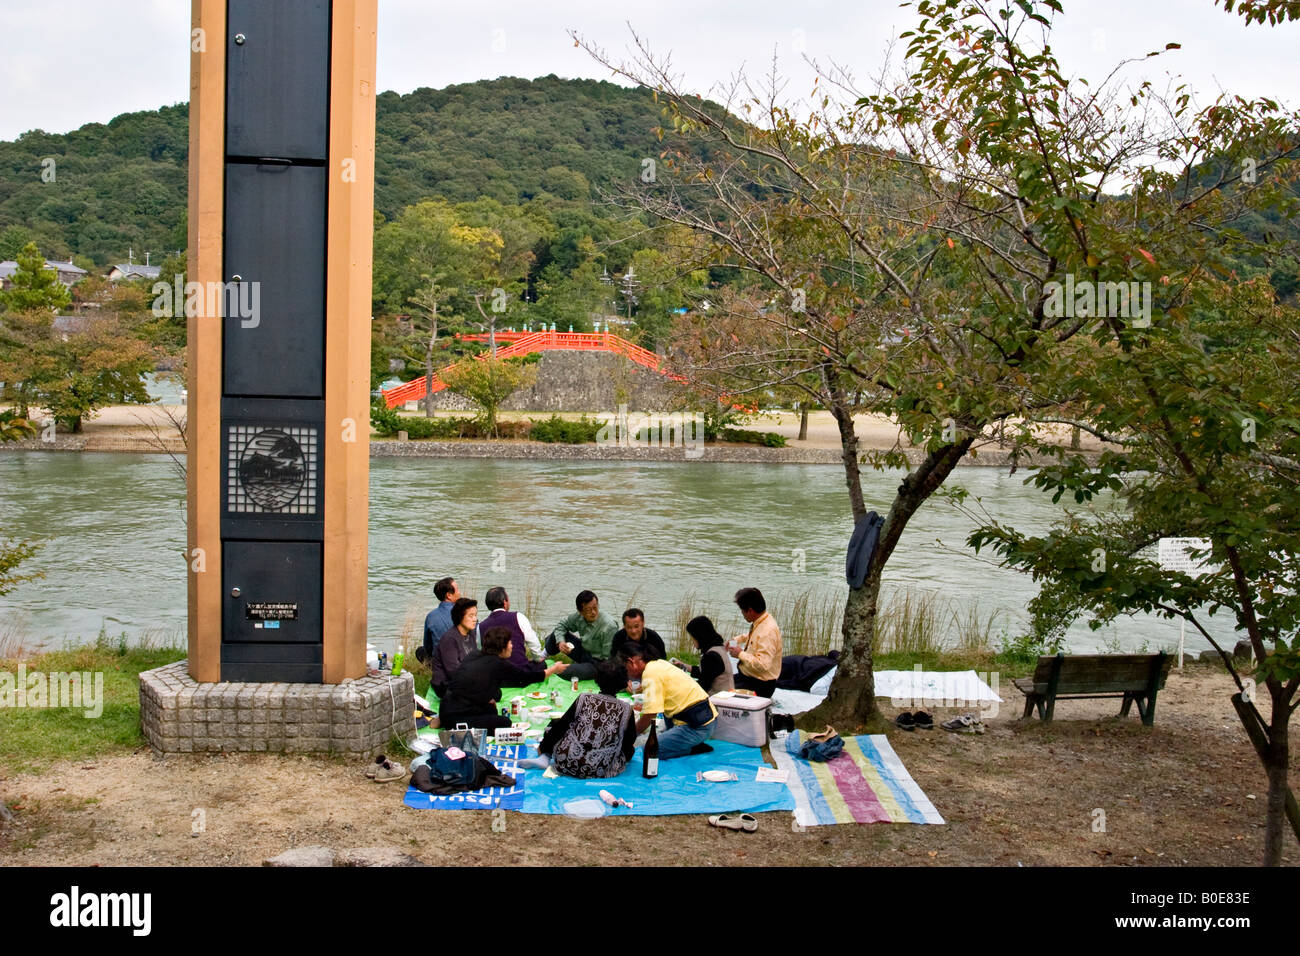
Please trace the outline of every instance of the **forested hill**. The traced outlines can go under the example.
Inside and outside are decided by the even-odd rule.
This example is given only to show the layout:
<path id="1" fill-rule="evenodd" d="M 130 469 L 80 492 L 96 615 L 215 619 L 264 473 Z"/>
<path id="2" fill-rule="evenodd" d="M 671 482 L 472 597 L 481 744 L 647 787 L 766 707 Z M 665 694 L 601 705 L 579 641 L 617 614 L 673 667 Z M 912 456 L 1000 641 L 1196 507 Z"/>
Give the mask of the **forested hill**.
<path id="1" fill-rule="evenodd" d="M 657 156 L 662 148 L 652 129 L 664 122 L 648 91 L 627 89 L 604 81 L 558 79 L 554 75 L 531 81 L 509 78 L 452 86 L 442 90 L 419 89 L 405 96 L 385 92 L 377 100 L 377 208 L 387 217 L 432 194 L 457 203 L 487 196 L 509 205 L 525 201 L 545 192 L 570 201 L 588 199 L 590 185 L 607 186 L 620 179 L 632 180 L 640 174 L 642 158 Z"/>
<path id="2" fill-rule="evenodd" d="M 456 203 L 487 196 L 511 205 L 549 194 L 559 202 L 585 203 L 595 188 L 640 175 L 642 159 L 658 155 L 662 147 L 652 130 L 663 120 L 649 93 L 602 81 L 562 79 L 550 76 L 534 80 L 504 78 L 406 94 L 384 93 L 377 98 L 377 210 L 388 219 L 422 198 L 442 197 Z M 12 258 L 25 240 L 34 239 L 48 258 L 84 257 L 99 267 L 124 260 L 129 246 L 142 261 L 145 249 L 154 253 L 154 262 L 186 245 L 187 105 L 181 104 L 152 111 L 123 114 L 104 124 L 89 124 L 67 134 L 27 133 L 14 142 L 0 142 L 0 259 Z"/>

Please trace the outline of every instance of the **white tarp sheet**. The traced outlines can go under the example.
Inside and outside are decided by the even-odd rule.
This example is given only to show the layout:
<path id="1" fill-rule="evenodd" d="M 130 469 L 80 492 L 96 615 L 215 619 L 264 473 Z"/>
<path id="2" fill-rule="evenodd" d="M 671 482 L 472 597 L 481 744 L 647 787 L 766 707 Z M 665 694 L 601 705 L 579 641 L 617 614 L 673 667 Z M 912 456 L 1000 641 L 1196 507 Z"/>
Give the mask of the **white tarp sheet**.
<path id="1" fill-rule="evenodd" d="M 910 671 L 877 671 L 874 676 L 876 696 L 890 698 L 896 705 L 916 708 L 925 707 L 960 707 L 986 703 L 1002 703 L 1002 698 L 973 670 L 961 672 L 937 672 L 914 670 Z M 796 714 L 812 709 L 823 700 L 835 673 L 833 669 L 812 686 L 816 693 L 779 689 L 773 695 L 773 713 Z"/>

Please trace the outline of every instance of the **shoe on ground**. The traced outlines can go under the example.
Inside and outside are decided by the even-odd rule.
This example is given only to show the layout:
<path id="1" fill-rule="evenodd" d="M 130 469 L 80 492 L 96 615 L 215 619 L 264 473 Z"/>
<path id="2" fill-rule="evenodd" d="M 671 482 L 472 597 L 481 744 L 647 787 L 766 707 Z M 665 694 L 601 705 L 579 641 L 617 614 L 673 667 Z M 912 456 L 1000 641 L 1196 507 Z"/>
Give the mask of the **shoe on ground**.
<path id="1" fill-rule="evenodd" d="M 405 779 L 407 773 L 406 769 L 392 762 L 386 758 L 382 764 L 377 765 L 374 780 L 377 783 L 386 783 Z"/>
<path id="2" fill-rule="evenodd" d="M 911 712 L 905 711 L 896 716 L 894 723 L 900 728 L 907 731 L 911 731 L 915 730 L 915 724 L 913 716 Z"/>
<path id="3" fill-rule="evenodd" d="M 387 760 L 386 756 L 381 754 L 375 758 L 373 762 L 368 766 L 365 772 L 365 776 L 370 779 L 374 779 L 377 771 L 383 764 Z"/>
<path id="4" fill-rule="evenodd" d="M 958 733 L 981 734 L 985 731 L 983 723 L 977 716 L 970 714 L 963 714 L 946 721 L 941 725 L 945 730 Z"/>
<path id="5" fill-rule="evenodd" d="M 707 819 L 711 826 L 726 829 L 739 830 L 745 832 L 755 832 L 758 827 L 757 819 L 749 813 L 742 813 L 738 814 L 724 814 L 711 816 Z"/>
<path id="6" fill-rule="evenodd" d="M 933 716 L 923 711 L 918 711 L 912 714 L 913 723 L 917 729 L 928 730 L 934 729 L 935 724 Z"/>

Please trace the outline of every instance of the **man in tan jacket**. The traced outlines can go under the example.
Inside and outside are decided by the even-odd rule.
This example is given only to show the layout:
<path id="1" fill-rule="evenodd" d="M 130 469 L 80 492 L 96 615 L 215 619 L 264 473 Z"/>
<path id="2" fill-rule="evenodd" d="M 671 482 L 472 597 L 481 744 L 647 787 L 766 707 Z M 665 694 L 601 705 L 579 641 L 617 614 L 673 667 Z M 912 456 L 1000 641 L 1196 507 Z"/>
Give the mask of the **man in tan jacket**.
<path id="1" fill-rule="evenodd" d="M 749 632 L 733 639 L 728 646 L 729 654 L 738 660 L 738 672 L 734 679 L 735 688 L 752 690 L 759 696 L 772 698 L 782 667 L 782 635 L 779 627 L 767 612 L 765 599 L 757 588 L 743 588 L 736 593 L 734 600 L 744 618 L 750 625 Z"/>

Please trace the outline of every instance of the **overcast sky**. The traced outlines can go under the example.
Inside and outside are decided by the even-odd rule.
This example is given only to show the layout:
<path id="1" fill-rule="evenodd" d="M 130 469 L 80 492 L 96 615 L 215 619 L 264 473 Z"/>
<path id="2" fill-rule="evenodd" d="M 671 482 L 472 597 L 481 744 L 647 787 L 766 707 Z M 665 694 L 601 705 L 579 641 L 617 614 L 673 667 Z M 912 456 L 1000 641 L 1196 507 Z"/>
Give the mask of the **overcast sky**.
<path id="1" fill-rule="evenodd" d="M 891 40 L 912 24 L 915 13 L 891 0 L 644 0 L 637 2 L 578 0 L 457 0 L 380 0 L 378 86 L 400 92 L 501 76 L 605 77 L 609 75 L 565 35 L 571 28 L 617 55 L 628 45 L 630 23 L 658 53 L 669 53 L 691 89 L 707 91 L 742 66 L 766 71 L 775 50 L 791 80 L 790 92 L 801 93 L 812 81 L 802 55 L 849 66 L 863 79 L 879 70 Z M 152 109 L 188 99 L 190 2 L 183 0 L 0 0 L 0 139 L 12 139 L 31 128 L 62 133 L 88 122 L 105 122 L 123 112 Z M 1183 48 L 1148 62 L 1140 68 L 1162 88 L 1169 73 L 1180 73 L 1206 100 L 1223 90 L 1246 96 L 1269 96 L 1300 107 L 1300 23 L 1248 27 L 1209 0 L 1064 0 L 1066 13 L 1053 32 L 1053 43 L 1067 72 L 1097 80 L 1117 61 L 1179 42 Z"/>

